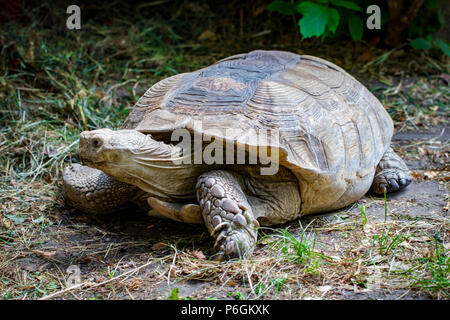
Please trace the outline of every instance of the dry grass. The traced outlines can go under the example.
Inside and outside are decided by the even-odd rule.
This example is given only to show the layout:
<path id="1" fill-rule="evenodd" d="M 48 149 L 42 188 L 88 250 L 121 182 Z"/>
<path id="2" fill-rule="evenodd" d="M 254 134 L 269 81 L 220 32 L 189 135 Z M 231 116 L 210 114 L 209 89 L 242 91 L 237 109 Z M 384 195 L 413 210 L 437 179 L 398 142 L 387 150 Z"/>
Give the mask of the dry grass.
<path id="1" fill-rule="evenodd" d="M 292 223 L 288 226 L 289 230 L 283 229 L 263 230 L 267 234 L 261 237 L 253 257 L 247 260 L 235 260 L 222 263 L 208 259 L 210 242 L 200 230 L 197 240 L 193 240 L 194 248 L 178 237 L 190 236 L 185 234 L 167 236 L 168 240 L 150 243 L 156 239 L 132 239 L 129 234 L 114 233 L 91 224 L 67 223 L 46 228 L 40 233 L 30 228 L 13 228 L 19 234 L 14 238 L 2 237 L 4 250 L 0 264 L 2 268 L 0 290 L 5 293 L 4 297 L 36 298 L 115 299 L 168 298 L 170 291 L 190 283 L 203 283 L 202 289 L 189 291 L 180 297 L 194 299 L 217 298 L 262 299 L 269 298 L 288 299 L 361 297 L 384 298 L 387 291 L 392 293 L 397 298 L 407 295 L 429 295 L 437 299 L 448 298 L 449 288 L 449 268 L 448 253 L 449 219 L 444 217 L 425 219 L 402 220 L 393 218 L 387 221 L 361 219 L 359 215 L 353 214 L 342 220 L 341 215 L 315 218 L 306 231 Z M 65 268 L 73 264 L 81 266 L 83 283 L 67 290 Z"/>

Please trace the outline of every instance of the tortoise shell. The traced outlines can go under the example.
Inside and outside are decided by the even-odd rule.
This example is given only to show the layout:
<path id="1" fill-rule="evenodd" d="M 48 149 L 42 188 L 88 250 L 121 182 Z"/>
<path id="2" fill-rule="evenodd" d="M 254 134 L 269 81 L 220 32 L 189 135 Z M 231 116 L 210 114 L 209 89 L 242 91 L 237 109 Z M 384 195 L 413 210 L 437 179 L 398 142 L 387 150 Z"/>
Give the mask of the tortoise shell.
<path id="1" fill-rule="evenodd" d="M 352 76 L 336 65 L 320 58 L 280 51 L 266 51 L 258 50 L 225 58 L 208 67 L 189 73 L 178 74 L 156 83 L 142 96 L 131 111 L 123 126 L 124 129 L 135 129 L 145 133 L 169 132 L 181 128 L 231 141 L 242 147 L 254 146 L 275 149 L 280 153 L 279 163 L 292 171 L 298 179 L 302 200 L 301 214 L 322 212 L 340 208 L 357 200 L 370 188 L 376 167 L 390 143 L 393 132 L 393 122 L 379 100 Z M 278 141 L 271 141 L 261 134 L 269 132 L 279 135 Z"/>

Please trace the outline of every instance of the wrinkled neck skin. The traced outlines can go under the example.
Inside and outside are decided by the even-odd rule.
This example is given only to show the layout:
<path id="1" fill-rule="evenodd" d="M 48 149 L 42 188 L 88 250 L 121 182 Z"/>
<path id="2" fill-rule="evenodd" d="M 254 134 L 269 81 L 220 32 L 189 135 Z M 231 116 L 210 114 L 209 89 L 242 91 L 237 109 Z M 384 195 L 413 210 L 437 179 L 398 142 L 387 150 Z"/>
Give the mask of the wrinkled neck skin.
<path id="1" fill-rule="evenodd" d="M 125 161 L 93 164 L 96 167 L 117 180 L 122 181 L 137 186 L 144 191 L 152 195 L 171 201 L 179 201 L 185 199 L 195 199 L 195 187 L 198 176 L 207 171 L 214 169 L 210 166 L 200 164 L 196 165 L 192 164 L 178 164 L 183 160 L 181 149 L 175 146 L 152 140 L 152 141 L 137 150 L 130 152 Z"/>

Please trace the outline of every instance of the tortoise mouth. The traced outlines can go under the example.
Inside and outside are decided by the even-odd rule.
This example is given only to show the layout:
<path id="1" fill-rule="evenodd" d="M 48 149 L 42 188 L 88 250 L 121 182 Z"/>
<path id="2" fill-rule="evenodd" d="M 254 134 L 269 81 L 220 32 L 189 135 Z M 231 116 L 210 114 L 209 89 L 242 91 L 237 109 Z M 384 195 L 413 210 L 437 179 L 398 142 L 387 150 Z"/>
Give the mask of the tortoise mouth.
<path id="1" fill-rule="evenodd" d="M 105 161 L 97 161 L 83 157 L 81 157 L 82 164 L 87 166 L 90 167 L 96 168 L 100 167 L 106 163 Z"/>

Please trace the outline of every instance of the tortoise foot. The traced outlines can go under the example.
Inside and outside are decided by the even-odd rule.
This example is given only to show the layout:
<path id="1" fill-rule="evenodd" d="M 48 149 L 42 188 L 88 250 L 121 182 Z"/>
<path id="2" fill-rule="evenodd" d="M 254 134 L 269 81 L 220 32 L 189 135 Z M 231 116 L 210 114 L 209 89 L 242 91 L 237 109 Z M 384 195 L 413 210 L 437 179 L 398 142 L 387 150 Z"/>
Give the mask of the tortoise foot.
<path id="1" fill-rule="evenodd" d="M 377 167 L 374 179 L 371 188 L 374 193 L 383 194 L 384 192 L 388 193 L 397 191 L 402 189 L 411 183 L 412 179 L 410 172 L 405 163 L 390 147 L 384 155 Z"/>
<path id="2" fill-rule="evenodd" d="M 396 169 L 386 169 L 381 171 L 375 176 L 372 187 L 373 192 L 380 194 L 393 192 L 398 191 L 410 184 L 412 180 L 411 176 L 409 172 Z"/>
<path id="3" fill-rule="evenodd" d="M 124 203 L 131 200 L 136 193 L 137 187 L 115 180 L 99 170 L 77 164 L 73 164 L 63 170 L 62 189 L 65 203 L 79 210 L 93 214 L 107 214 L 116 211 Z"/>

